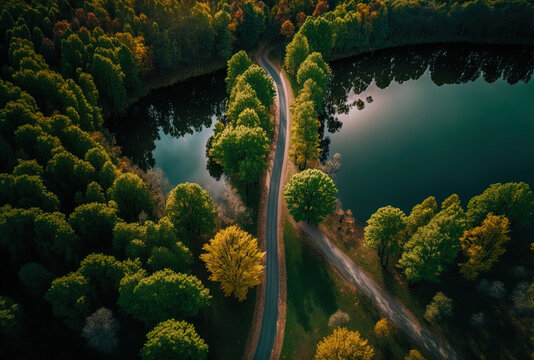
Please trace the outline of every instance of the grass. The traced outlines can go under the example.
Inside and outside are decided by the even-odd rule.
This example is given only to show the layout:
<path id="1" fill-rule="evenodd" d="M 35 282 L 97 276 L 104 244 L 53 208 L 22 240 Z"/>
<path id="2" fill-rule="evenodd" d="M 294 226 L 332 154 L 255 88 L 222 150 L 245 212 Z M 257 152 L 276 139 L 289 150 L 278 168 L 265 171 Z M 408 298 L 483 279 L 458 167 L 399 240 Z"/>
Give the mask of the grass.
<path id="1" fill-rule="evenodd" d="M 328 318 L 339 309 L 349 314 L 350 320 L 345 326 L 351 330 L 358 330 L 376 350 L 376 359 L 396 359 L 403 358 L 412 346 L 405 336 L 397 330 L 393 336 L 382 340 L 378 339 L 374 333 L 374 325 L 380 319 L 380 315 L 372 303 L 365 297 L 346 283 L 331 267 L 326 265 L 323 258 L 306 242 L 299 235 L 285 214 L 284 229 L 284 239 L 286 255 L 287 287 L 287 312 L 285 333 L 281 359 L 309 359 L 313 357 L 317 343 L 324 337 L 330 334 L 333 329 L 328 327 Z"/>

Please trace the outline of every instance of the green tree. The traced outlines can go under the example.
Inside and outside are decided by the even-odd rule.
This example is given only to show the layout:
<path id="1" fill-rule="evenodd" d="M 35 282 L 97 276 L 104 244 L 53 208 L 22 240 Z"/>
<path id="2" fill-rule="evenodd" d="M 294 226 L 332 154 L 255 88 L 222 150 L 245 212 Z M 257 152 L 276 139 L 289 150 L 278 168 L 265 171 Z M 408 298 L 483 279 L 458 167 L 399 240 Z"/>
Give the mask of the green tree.
<path id="1" fill-rule="evenodd" d="M 170 193 L 166 205 L 166 211 L 170 220 L 178 231 L 189 233 L 196 235 L 205 234 L 211 234 L 216 225 L 216 214 L 215 205 L 209 194 L 201 187 L 197 184 L 191 183 L 185 183 L 177 185 Z"/>
<path id="2" fill-rule="evenodd" d="M 87 252 L 92 251 L 96 251 L 109 249 L 111 245 L 113 233 L 113 229 L 117 221 L 117 210 L 111 201 L 110 204 L 92 203 L 80 205 L 69 215 L 69 223 L 82 241 L 82 243 Z"/>
<path id="3" fill-rule="evenodd" d="M 330 56 L 333 46 L 333 24 L 323 17 L 314 18 L 308 17 L 302 26 L 299 32 L 307 38 L 309 44 L 310 50 L 320 52 L 323 56 L 327 58 Z"/>
<path id="4" fill-rule="evenodd" d="M 296 163 L 300 169 L 305 169 L 310 161 L 318 161 L 320 152 L 319 145 L 319 129 L 320 125 L 313 101 L 296 101 L 291 107 L 292 126 L 291 131 L 291 139 L 292 147 L 290 153 L 294 158 Z"/>
<path id="5" fill-rule="evenodd" d="M 237 29 L 238 44 L 243 48 L 248 50 L 253 48 L 257 43 L 260 38 L 264 28 L 265 16 L 262 9 L 258 7 L 251 1 L 246 1 L 241 7 L 243 18 L 242 22 L 238 24 Z"/>
<path id="6" fill-rule="evenodd" d="M 245 72 L 252 64 L 252 62 L 245 51 L 241 50 L 233 55 L 227 63 L 227 75 L 225 79 L 226 83 L 227 93 L 230 94 L 233 88 L 236 81 L 237 77 Z"/>
<path id="7" fill-rule="evenodd" d="M 469 202 L 467 208 L 467 214 L 469 221 L 472 226 L 480 225 L 488 213 L 505 216 L 512 224 L 525 225 L 531 220 L 534 209 L 534 195 L 529 185 L 523 182 L 515 183 L 511 183 L 500 184 L 502 183 L 492 184 L 481 194 L 472 198 Z"/>
<path id="8" fill-rule="evenodd" d="M 408 239 L 409 238 L 414 235 L 417 230 L 421 227 L 428 224 L 435 215 L 437 208 L 437 203 L 435 197 L 430 196 L 421 203 L 414 206 L 410 214 L 407 219 L 406 235 Z"/>
<path id="9" fill-rule="evenodd" d="M 4 296 L 0 296 L 0 334 L 6 337 L 11 337 L 18 334 L 21 329 L 22 311 L 20 305 L 14 301 L 14 299 Z"/>
<path id="10" fill-rule="evenodd" d="M 232 91 L 226 114 L 227 117 L 235 127 L 240 114 L 247 109 L 251 109 L 255 111 L 260 120 L 260 125 L 267 135 L 271 135 L 272 131 L 271 116 L 265 107 L 261 103 L 254 90 L 251 85 L 244 81 L 238 81 Z"/>
<path id="11" fill-rule="evenodd" d="M 26 288 L 30 295 L 36 298 L 42 298 L 42 297 L 48 289 L 54 277 L 52 273 L 39 263 L 34 262 L 30 262 L 21 267 L 18 273 L 19 278 Z"/>
<path id="12" fill-rule="evenodd" d="M 223 9 L 218 11 L 213 18 L 213 29 L 215 36 L 214 42 L 215 46 L 215 52 L 216 56 L 222 59 L 227 59 L 230 57 L 232 50 L 232 35 L 228 27 L 231 21 L 231 16 L 227 11 Z"/>
<path id="13" fill-rule="evenodd" d="M 466 227 L 466 217 L 464 211 L 457 205 L 455 204 L 445 209 L 440 211 L 427 225 L 420 227 L 405 245 L 403 254 L 398 263 L 403 267 L 405 275 L 409 281 L 413 283 L 425 279 L 433 281 L 438 281 L 438 277 L 445 269 L 447 265 L 453 263 L 456 257 L 460 247 L 460 237 Z"/>
<path id="14" fill-rule="evenodd" d="M 302 87 L 308 79 L 312 79 L 322 91 L 323 95 L 325 93 L 328 87 L 329 79 L 329 68 L 325 66 L 324 60 L 322 64 L 318 59 L 317 53 L 311 53 L 301 64 L 297 72 L 297 83 Z M 318 57 L 322 60 L 322 57 Z"/>
<path id="15" fill-rule="evenodd" d="M 139 214 L 143 211 L 148 214 L 152 214 L 153 205 L 150 192 L 147 186 L 140 177 L 133 173 L 124 173 L 116 178 L 108 192 L 109 198 L 117 203 L 119 212 L 119 216 L 127 221 L 137 221 L 139 218 Z"/>
<path id="16" fill-rule="evenodd" d="M 319 169 L 308 169 L 297 174 L 293 175 L 284 188 L 284 198 L 288 206 L 290 213 L 296 221 L 305 220 L 317 224 L 327 215 L 335 209 L 335 205 L 337 190 L 331 178 Z"/>
<path id="17" fill-rule="evenodd" d="M 143 360 L 172 360 L 176 359 L 191 360 L 201 360 L 206 359 L 208 352 L 208 346 L 200 337 L 195 330 L 194 326 L 184 321 L 178 321 L 171 319 L 160 323 L 152 330 L 147 335 L 147 340 L 140 352 L 140 354 Z"/>
<path id="18" fill-rule="evenodd" d="M 267 168 L 266 159 L 269 153 L 269 141 L 264 131 L 260 128 L 250 128 L 243 126 L 227 126 L 224 131 L 215 137 L 210 150 L 209 154 L 212 159 L 223 167 L 225 173 L 230 176 L 235 176 L 239 179 L 247 183 L 257 183 L 263 174 L 264 170 Z"/>
<path id="19" fill-rule="evenodd" d="M 13 170 L 13 175 L 17 176 L 24 175 L 32 176 L 36 176 L 40 177 L 43 173 L 43 167 L 35 160 L 27 160 L 17 159 L 18 163 Z"/>
<path id="20" fill-rule="evenodd" d="M 389 254 L 396 252 L 399 250 L 401 244 L 404 228 L 405 230 L 407 220 L 405 214 L 400 209 L 389 206 L 386 206 L 378 209 L 367 222 L 368 224 L 365 228 L 365 245 L 378 251 L 381 263 L 384 268 L 387 265 Z"/>
<path id="21" fill-rule="evenodd" d="M 265 72 L 262 68 L 257 65 L 253 64 L 246 69 L 240 76 L 240 81 L 245 81 L 250 84 L 253 90 L 255 91 L 258 98 L 263 105 L 268 108 L 269 106 L 273 104 L 275 94 L 275 90 L 274 85 L 272 80 Z"/>
<path id="22" fill-rule="evenodd" d="M 264 269 L 262 262 L 266 252 L 261 252 L 258 246 L 258 241 L 249 234 L 236 226 L 231 226 L 218 232 L 212 240 L 203 246 L 205 253 L 201 254 L 200 259 L 205 262 L 206 267 L 210 274 L 210 280 L 220 282 L 222 290 L 227 297 L 232 294 L 240 301 L 246 300 L 248 289 L 257 285 L 260 283 Z"/>
<path id="23" fill-rule="evenodd" d="M 117 54 L 120 65 L 121 70 L 124 74 L 124 85 L 126 89 L 128 95 L 134 97 L 142 92 L 142 84 L 138 74 L 139 70 L 134 58 L 134 56 L 129 48 L 122 44 Z"/>
<path id="24" fill-rule="evenodd" d="M 180 242 L 176 242 L 174 246 L 169 247 L 160 246 L 156 246 L 152 248 L 150 257 L 148 259 L 148 264 L 152 271 L 156 271 L 166 269 L 170 269 L 176 272 L 181 272 L 185 273 L 189 272 L 189 268 L 193 261 L 193 257 L 191 251 L 184 245 Z"/>
<path id="25" fill-rule="evenodd" d="M 172 272 L 169 268 L 154 273 L 146 278 L 143 271 L 124 277 L 119 288 L 120 294 L 118 305 L 127 313 L 149 325 L 153 325 L 170 318 L 176 318 L 187 317 L 196 315 L 199 309 L 209 304 L 211 297 L 209 292 L 195 276 Z"/>
<path id="26" fill-rule="evenodd" d="M 298 32 L 293 38 L 291 42 L 287 45 L 286 50 L 284 61 L 284 65 L 287 70 L 291 75 L 296 76 L 298 70 L 301 64 L 307 57 L 310 51 L 308 42 L 306 37 L 302 33 Z"/>
<path id="27" fill-rule="evenodd" d="M 431 302 L 426 306 L 424 316 L 427 321 L 432 322 L 438 322 L 452 315 L 453 303 L 452 299 L 446 296 L 443 292 L 438 292 L 433 298 Z"/>
<path id="28" fill-rule="evenodd" d="M 347 328 L 341 327 L 334 330 L 332 334 L 326 337 L 318 344 L 314 358 L 314 360 L 350 359 L 355 360 L 371 360 L 374 356 L 374 349 L 369 345 L 367 340 L 362 338 L 358 331 L 349 331 Z"/>
<path id="29" fill-rule="evenodd" d="M 235 121 L 235 126 L 243 126 L 251 128 L 260 127 L 261 127 L 260 119 L 259 118 L 255 110 L 254 110 L 250 108 L 245 108 L 239 115 L 236 122 Z"/>
<path id="30" fill-rule="evenodd" d="M 461 247 L 467 261 L 459 264 L 460 271 L 464 277 L 471 280 L 475 280 L 480 273 L 489 271 L 494 263 L 498 261 L 499 257 L 506 252 L 504 246 L 510 239 L 508 233 L 510 232 L 508 219 L 502 216 L 496 216 L 490 213 L 482 223 L 481 225 L 469 230 L 465 231 L 461 239 Z"/>

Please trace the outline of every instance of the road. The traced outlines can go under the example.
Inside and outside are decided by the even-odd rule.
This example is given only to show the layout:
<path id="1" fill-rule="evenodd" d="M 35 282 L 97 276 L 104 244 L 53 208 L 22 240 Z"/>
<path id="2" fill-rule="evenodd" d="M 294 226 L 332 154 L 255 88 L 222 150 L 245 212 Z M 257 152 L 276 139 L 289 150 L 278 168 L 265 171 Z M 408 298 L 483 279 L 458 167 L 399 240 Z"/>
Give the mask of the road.
<path id="1" fill-rule="evenodd" d="M 459 357 L 452 348 L 445 342 L 420 325 L 416 318 L 396 299 L 390 295 L 376 284 L 374 280 L 350 259 L 347 255 L 338 248 L 315 226 L 305 222 L 301 222 L 299 226 L 308 236 L 313 243 L 323 254 L 332 265 L 352 284 L 372 301 L 378 308 L 382 315 L 390 320 L 410 337 L 417 344 L 428 352 L 435 359 L 456 359 Z"/>
<path id="2" fill-rule="evenodd" d="M 278 219 L 280 211 L 280 197 L 281 177 L 283 168 L 286 149 L 286 140 L 288 136 L 287 122 L 288 110 L 286 93 L 283 82 L 279 73 L 266 57 L 266 51 L 259 59 L 259 65 L 264 68 L 274 81 L 278 95 L 279 129 L 274 161 L 271 174 L 268 197 L 266 224 L 266 275 L 264 307 L 260 334 L 257 346 L 254 355 L 254 360 L 268 360 L 271 355 L 276 334 L 278 316 L 279 282 L 278 241 Z"/>

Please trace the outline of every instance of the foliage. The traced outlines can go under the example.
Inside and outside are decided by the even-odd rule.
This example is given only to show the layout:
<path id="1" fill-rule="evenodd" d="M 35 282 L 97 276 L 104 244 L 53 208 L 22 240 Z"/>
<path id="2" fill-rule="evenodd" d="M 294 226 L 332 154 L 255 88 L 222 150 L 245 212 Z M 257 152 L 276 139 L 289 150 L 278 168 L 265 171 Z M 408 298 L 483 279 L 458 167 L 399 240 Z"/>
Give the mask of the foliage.
<path id="1" fill-rule="evenodd" d="M 499 183 L 493 184 L 489 187 L 481 194 L 472 198 L 469 202 L 467 208 L 467 214 L 470 224 L 474 226 L 480 225 L 488 213 L 505 216 L 512 224 L 523 225 L 528 224 L 531 219 L 534 209 L 534 195 L 528 184 L 521 182 L 519 183 L 507 183 L 503 184 Z"/>
<path id="2" fill-rule="evenodd" d="M 311 101 L 302 99 L 299 97 L 296 102 L 291 105 L 291 141 L 292 147 L 290 153 L 294 158 L 296 164 L 300 169 L 304 169 L 308 166 L 308 161 L 314 162 L 319 160 L 319 130 L 320 124 L 318 120 L 318 116 L 315 110 L 315 104 Z"/>
<path id="3" fill-rule="evenodd" d="M 105 354 L 109 354 L 116 350 L 118 343 L 117 335 L 120 327 L 118 322 L 113 316 L 112 311 L 104 307 L 103 307 L 96 310 L 94 313 L 87 317 L 85 325 L 82 331 L 82 337 L 86 339 L 88 346 L 97 350 Z"/>
<path id="4" fill-rule="evenodd" d="M 150 192 L 147 186 L 140 177 L 132 173 L 124 173 L 117 177 L 108 191 L 109 198 L 117 203 L 118 207 L 119 216 L 127 221 L 135 221 L 139 219 L 139 214 L 143 211 L 148 214 L 152 214 L 153 205 Z"/>
<path id="5" fill-rule="evenodd" d="M 17 334 L 21 328 L 21 323 L 22 311 L 20 305 L 14 301 L 14 299 L 4 296 L 0 296 L 0 333 L 4 336 L 12 336 Z"/>
<path id="6" fill-rule="evenodd" d="M 188 270 L 193 261 L 191 251 L 180 242 L 178 242 L 173 246 L 169 247 L 159 246 L 154 246 L 152 249 L 151 254 L 147 262 L 152 271 L 156 271 L 166 269 L 170 269 L 176 272 L 188 272 Z"/>
<path id="7" fill-rule="evenodd" d="M 125 312 L 148 325 L 152 325 L 170 318 L 188 317 L 196 315 L 199 309 L 209 304 L 211 297 L 208 291 L 196 277 L 180 273 L 176 273 L 169 269 L 165 269 L 154 273 L 147 277 L 145 272 L 141 270 L 134 274 L 124 277 L 121 281 L 119 289 L 120 294 L 118 304 Z"/>
<path id="8" fill-rule="evenodd" d="M 392 326 L 389 321 L 385 318 L 382 318 L 375 324 L 374 331 L 377 337 L 381 338 L 385 338 L 391 336 L 392 332 L 393 331 Z"/>
<path id="9" fill-rule="evenodd" d="M 307 38 L 299 32 L 293 37 L 293 38 L 286 48 L 286 52 L 284 60 L 284 65 L 287 70 L 291 75 L 295 76 L 301 64 L 307 57 L 310 51 L 308 43 Z"/>
<path id="10" fill-rule="evenodd" d="M 207 234 L 211 234 L 215 227 L 216 215 L 215 204 L 207 192 L 198 185 L 193 183 L 185 183 L 177 186 L 170 192 L 166 205 L 166 211 L 175 228 L 179 231 L 189 233 L 194 235 Z"/>
<path id="11" fill-rule="evenodd" d="M 18 273 L 19 278 L 26 288 L 29 293 L 33 296 L 37 298 L 42 297 L 49 288 L 50 284 L 54 277 L 52 273 L 39 263 L 34 262 L 30 262 L 21 267 Z"/>
<path id="12" fill-rule="evenodd" d="M 226 297 L 232 295 L 240 301 L 245 300 L 249 288 L 256 286 L 260 283 L 264 272 L 264 267 L 262 264 L 265 253 L 260 251 L 257 240 L 247 233 L 236 226 L 231 226 L 218 232 L 212 240 L 203 246 L 204 253 L 200 255 L 200 259 L 205 263 L 207 269 L 210 274 L 210 280 L 220 282 L 222 289 Z"/>
<path id="13" fill-rule="evenodd" d="M 369 247 L 376 249 L 381 260 L 381 265 L 385 267 L 390 253 L 394 253 L 398 251 L 402 245 L 401 241 L 402 241 L 403 232 L 406 227 L 407 218 L 402 210 L 390 206 L 386 206 L 378 209 L 367 222 L 368 224 L 365 228 L 365 240 L 364 244 Z"/>
<path id="14" fill-rule="evenodd" d="M 494 263 L 498 261 L 499 257 L 506 251 L 504 245 L 511 239 L 508 235 L 509 231 L 509 221 L 505 217 L 488 214 L 486 218 L 481 225 L 466 231 L 460 240 L 463 253 L 466 257 L 467 261 L 459 264 L 460 272 L 466 279 L 474 280 L 480 273 L 489 271 Z"/>
<path id="15" fill-rule="evenodd" d="M 410 350 L 408 354 L 404 359 L 405 360 L 427 360 L 423 356 L 418 350 L 413 349 L 411 350 Z"/>
<path id="16" fill-rule="evenodd" d="M 350 321 L 350 318 L 348 314 L 338 309 L 337 311 L 330 316 L 328 322 L 328 326 L 335 329 L 344 325 Z"/>
<path id="17" fill-rule="evenodd" d="M 363 339 L 358 331 L 350 331 L 343 327 L 341 327 L 334 330 L 332 334 L 326 337 L 318 344 L 314 358 L 316 360 L 344 359 L 365 360 L 371 360 L 374 356 L 374 349 L 369 345 L 367 340 Z"/>
<path id="18" fill-rule="evenodd" d="M 227 75 L 225 81 L 226 81 L 227 91 L 230 94 L 233 88 L 238 77 L 246 71 L 252 64 L 252 62 L 248 56 L 245 51 L 241 50 L 233 55 L 227 62 Z"/>
<path id="19" fill-rule="evenodd" d="M 433 298 L 431 302 L 426 307 L 424 315 L 425 319 L 430 322 L 438 322 L 443 320 L 452 315 L 453 303 L 452 299 L 447 297 L 442 292 L 438 292 Z"/>
<path id="20" fill-rule="evenodd" d="M 316 169 L 308 169 L 297 174 L 293 175 L 284 188 L 284 198 L 287 204 L 290 213 L 296 221 L 304 220 L 314 223 L 319 223 L 323 218 L 334 210 L 337 190 L 333 182 L 330 177 L 320 170 Z"/>
<path id="21" fill-rule="evenodd" d="M 147 335 L 147 340 L 141 350 L 140 355 L 143 360 L 171 360 L 175 359 L 194 360 L 206 359 L 208 352 L 208 347 L 196 332 L 194 326 L 184 321 L 178 321 L 171 319 L 160 323 L 152 330 Z"/>

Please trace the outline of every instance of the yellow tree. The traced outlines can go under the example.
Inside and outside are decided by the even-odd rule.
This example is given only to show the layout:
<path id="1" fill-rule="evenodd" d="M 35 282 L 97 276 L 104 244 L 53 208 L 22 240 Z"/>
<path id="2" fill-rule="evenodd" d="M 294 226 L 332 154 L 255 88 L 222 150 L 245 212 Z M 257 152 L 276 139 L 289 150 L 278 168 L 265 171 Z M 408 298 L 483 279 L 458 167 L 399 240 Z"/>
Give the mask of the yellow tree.
<path id="1" fill-rule="evenodd" d="M 314 359 L 319 360 L 347 359 L 356 360 L 371 360 L 374 356 L 374 349 L 369 345 L 367 340 L 361 337 L 358 331 L 349 331 L 347 328 L 341 327 L 334 330 L 332 334 L 324 338 L 317 346 L 316 353 Z"/>
<path id="2" fill-rule="evenodd" d="M 476 279 L 479 274 L 490 270 L 492 266 L 506 250 L 503 245 L 511 239 L 508 235 L 510 228 L 508 218 L 501 216 L 497 216 L 489 213 L 481 225 L 469 230 L 465 231 L 463 236 L 460 240 L 463 253 L 467 257 L 467 261 L 459 264 L 460 271 L 465 278 L 472 280 Z"/>
<path id="3" fill-rule="evenodd" d="M 240 301 L 245 301 L 248 289 L 259 284 L 264 270 L 262 263 L 265 253 L 259 250 L 257 239 L 241 229 L 237 226 L 231 226 L 218 232 L 203 248 L 206 252 L 199 256 L 205 263 L 207 269 L 210 273 L 210 280 L 219 282 L 226 297 L 232 294 Z"/>
<path id="4" fill-rule="evenodd" d="M 404 359 L 405 360 L 426 360 L 426 358 L 417 350 L 412 349 L 409 353 Z"/>
<path id="5" fill-rule="evenodd" d="M 378 338 L 384 338 L 389 337 L 392 333 L 392 327 L 390 323 L 386 318 L 381 318 L 375 325 L 374 331 Z"/>

